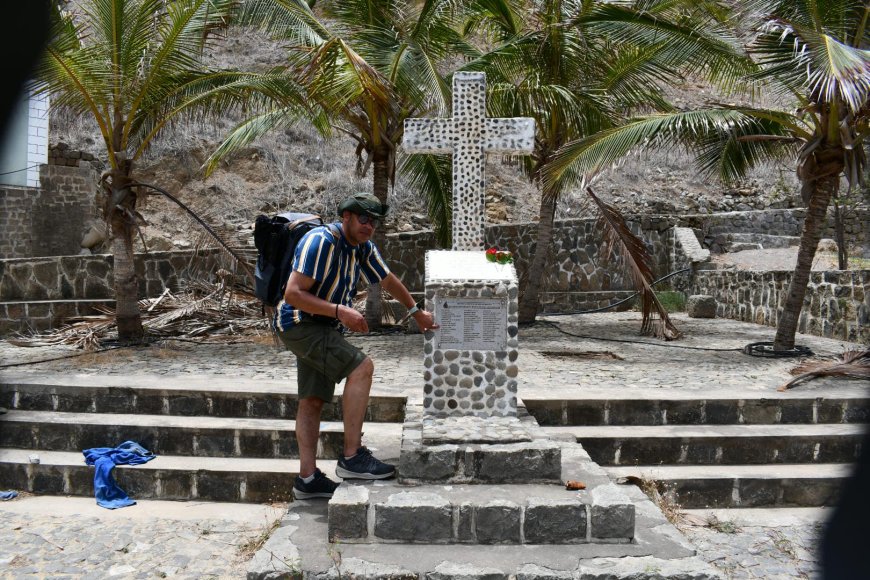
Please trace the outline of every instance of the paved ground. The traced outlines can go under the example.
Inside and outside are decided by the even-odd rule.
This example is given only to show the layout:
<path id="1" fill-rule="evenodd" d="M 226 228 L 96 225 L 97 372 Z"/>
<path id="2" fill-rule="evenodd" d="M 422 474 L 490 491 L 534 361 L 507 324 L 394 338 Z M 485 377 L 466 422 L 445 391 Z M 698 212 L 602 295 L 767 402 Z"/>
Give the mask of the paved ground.
<path id="1" fill-rule="evenodd" d="M 243 575 L 244 561 L 252 545 L 276 520 L 280 511 L 263 506 L 142 501 L 136 506 L 111 512 L 96 507 L 90 499 L 26 497 L 0 503 L 0 577 L 232 578 Z M 638 321 L 635 313 L 547 318 L 561 327 L 543 323 L 521 331 L 521 393 L 552 394 L 630 389 L 655 395 L 670 390 L 730 392 L 734 390 L 772 391 L 787 378 L 793 362 L 749 357 L 738 352 L 746 343 L 772 339 L 774 329 L 726 320 L 705 321 L 676 317 L 687 338 L 667 346 L 652 339 L 637 336 Z M 293 359 L 262 339 L 235 344 L 200 344 L 174 341 L 146 348 L 118 350 L 22 366 L 1 366 L 78 354 L 64 347 L 24 348 L 0 341 L 0 374 L 131 375 L 156 378 L 215 377 L 253 381 L 295 381 Z M 734 510 L 718 513 L 719 523 L 714 527 L 688 526 L 685 532 L 703 557 L 732 578 L 810 578 L 814 574 L 818 536 L 827 512 L 823 510 L 774 511 Z M 420 383 L 420 336 L 386 335 L 353 338 L 376 360 L 375 393 L 415 393 Z M 799 340 L 821 355 L 834 355 L 851 346 L 847 343 L 802 335 Z M 808 390 L 833 388 L 831 383 L 820 381 L 799 387 Z M 838 383 L 837 388 L 862 389 L 867 385 Z"/>

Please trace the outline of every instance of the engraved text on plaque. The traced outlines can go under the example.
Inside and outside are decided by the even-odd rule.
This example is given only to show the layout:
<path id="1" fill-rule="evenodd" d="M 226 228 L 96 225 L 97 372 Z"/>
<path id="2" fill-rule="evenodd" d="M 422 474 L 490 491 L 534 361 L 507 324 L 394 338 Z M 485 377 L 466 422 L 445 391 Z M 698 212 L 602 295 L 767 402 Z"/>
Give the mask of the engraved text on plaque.
<path id="1" fill-rule="evenodd" d="M 506 349 L 507 307 L 507 301 L 503 299 L 493 299 L 442 297 L 436 303 L 435 316 L 440 325 L 440 330 L 436 333 L 437 349 L 492 351 L 502 351 Z"/>

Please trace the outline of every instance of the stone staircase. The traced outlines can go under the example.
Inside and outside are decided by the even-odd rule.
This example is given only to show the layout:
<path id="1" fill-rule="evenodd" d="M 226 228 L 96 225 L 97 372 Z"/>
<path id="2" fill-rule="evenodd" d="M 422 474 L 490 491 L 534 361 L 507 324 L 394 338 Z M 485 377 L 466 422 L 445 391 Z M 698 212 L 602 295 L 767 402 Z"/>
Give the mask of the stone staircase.
<path id="1" fill-rule="evenodd" d="M 183 500 L 252 501 L 286 500 L 299 464 L 294 432 L 296 404 L 295 388 L 267 381 L 238 381 L 221 378 L 187 378 L 181 381 L 118 377 L 95 380 L 72 377 L 47 380 L 6 375 L 0 384 L 0 406 L 10 410 L 0 417 L 0 480 L 9 488 L 49 494 L 92 495 L 92 469 L 84 465 L 81 450 L 135 439 L 160 457 L 143 466 L 117 469 L 118 483 L 134 497 Z M 535 457 L 546 459 L 555 442 L 576 441 L 611 477 L 644 476 L 675 492 L 683 508 L 719 507 L 829 506 L 835 504 L 837 492 L 859 450 L 861 436 L 870 421 L 870 394 L 844 389 L 824 392 L 747 393 L 728 396 L 627 394 L 623 396 L 554 399 L 524 398 L 527 421 L 536 419 L 539 442 Z M 366 426 L 366 440 L 396 459 L 406 414 L 404 396 L 376 396 L 371 399 Z M 472 454 L 439 447 L 399 466 L 409 484 L 419 474 L 455 473 L 456 466 L 467 460 L 464 472 L 487 479 L 486 464 Z M 340 403 L 325 407 L 318 454 L 327 470 L 333 465 L 341 444 Z M 494 459 L 495 472 L 502 472 L 510 453 Z M 469 480 L 444 477 L 438 484 L 461 485 Z M 526 458 L 514 464 L 542 467 Z M 37 455 L 40 463 L 30 463 L 30 455 Z M 403 446 L 412 444 L 407 432 Z M 555 471 L 548 478 L 559 479 Z"/>
<path id="2" fill-rule="evenodd" d="M 865 392 L 833 389 L 823 392 L 747 393 L 716 397 L 627 393 L 622 397 L 563 400 L 525 400 L 528 409 L 550 433 L 566 435 L 581 443 L 593 460 L 602 465 L 611 477 L 637 476 L 656 481 L 663 490 L 674 490 L 678 504 L 685 508 L 804 507 L 835 505 L 839 488 L 860 451 L 860 442 L 870 420 L 870 396 Z"/>
<path id="3" fill-rule="evenodd" d="M 288 501 L 293 478 L 298 472 L 298 450 L 294 433 L 297 402 L 295 391 L 284 384 L 257 382 L 253 385 L 215 377 L 179 381 L 117 377 L 100 380 L 59 377 L 51 381 L 7 378 L 0 385 L 0 405 L 9 411 L 0 416 L 0 479 L 6 487 L 37 493 L 93 496 L 93 469 L 85 465 L 81 451 L 93 447 L 112 447 L 126 440 L 135 440 L 158 456 L 157 460 L 132 468 L 120 467 L 114 472 L 119 485 L 134 498 L 247 502 Z M 399 439 L 404 399 L 399 397 L 373 397 L 367 416 L 367 433 L 373 440 Z M 342 444 L 341 400 L 325 409 L 318 453 L 325 469 L 332 469 Z M 38 464 L 29 459 L 38 456 Z"/>

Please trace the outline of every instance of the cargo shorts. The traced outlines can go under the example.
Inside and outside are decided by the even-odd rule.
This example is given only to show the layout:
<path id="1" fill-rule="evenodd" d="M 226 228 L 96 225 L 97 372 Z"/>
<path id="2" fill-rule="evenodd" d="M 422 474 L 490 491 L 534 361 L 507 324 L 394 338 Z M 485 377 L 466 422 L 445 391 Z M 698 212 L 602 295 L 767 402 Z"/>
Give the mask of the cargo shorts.
<path id="1" fill-rule="evenodd" d="M 332 402 L 336 384 L 345 378 L 366 359 L 366 355 L 358 348 L 349 343 L 333 324 L 316 321 L 302 321 L 286 331 L 279 331 L 278 334 L 286 349 L 294 353 L 297 358 L 297 382 L 299 399 L 315 397 L 327 402 Z"/>

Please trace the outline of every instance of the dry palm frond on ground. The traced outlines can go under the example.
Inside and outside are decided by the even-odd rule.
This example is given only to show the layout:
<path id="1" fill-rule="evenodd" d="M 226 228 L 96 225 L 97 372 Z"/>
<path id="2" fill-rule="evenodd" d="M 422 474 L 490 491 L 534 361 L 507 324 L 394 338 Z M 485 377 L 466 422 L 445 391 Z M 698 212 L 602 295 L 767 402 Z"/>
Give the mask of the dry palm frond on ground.
<path id="1" fill-rule="evenodd" d="M 849 350 L 844 352 L 841 357 L 829 360 L 806 360 L 791 370 L 791 374 L 797 376 L 779 387 L 777 391 L 785 391 L 801 383 L 817 377 L 838 377 L 870 380 L 870 347 L 862 350 Z"/>
<path id="2" fill-rule="evenodd" d="M 173 293 L 167 289 L 157 298 L 141 300 L 139 305 L 147 333 L 153 337 L 208 337 L 219 338 L 254 332 L 268 332 L 268 321 L 262 314 L 260 301 L 248 290 L 234 285 L 232 275 L 218 271 L 218 282 L 188 281 L 181 291 Z M 40 335 L 9 341 L 24 346 L 39 346 L 53 344 L 65 344 L 87 349 L 97 348 L 102 341 L 114 339 L 117 335 L 114 319 L 114 311 L 107 308 L 96 308 L 101 314 L 71 318 L 64 326 Z"/>

